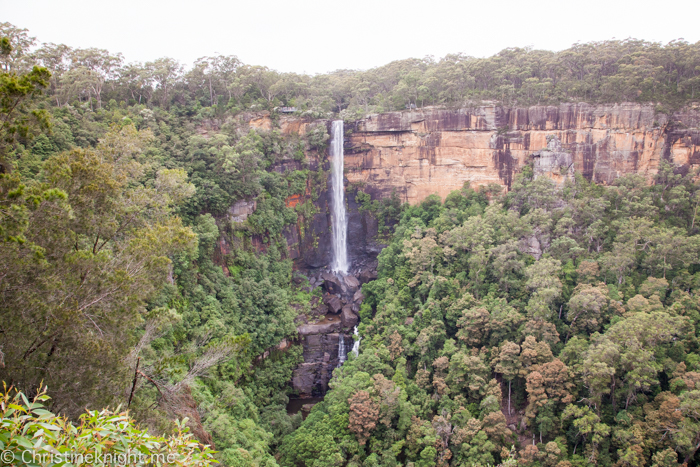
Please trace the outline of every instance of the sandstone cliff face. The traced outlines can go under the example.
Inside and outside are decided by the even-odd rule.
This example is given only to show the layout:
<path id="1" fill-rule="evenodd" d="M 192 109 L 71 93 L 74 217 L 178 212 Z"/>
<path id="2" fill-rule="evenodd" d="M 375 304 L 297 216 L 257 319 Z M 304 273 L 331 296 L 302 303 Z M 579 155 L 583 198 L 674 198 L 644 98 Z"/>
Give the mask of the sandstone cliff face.
<path id="1" fill-rule="evenodd" d="M 700 163 L 700 111 L 688 110 L 669 116 L 656 113 L 652 105 L 625 104 L 598 106 L 583 104 L 563 104 L 559 106 L 541 106 L 513 109 L 495 106 L 450 110 L 426 108 L 418 110 L 371 115 L 346 127 L 345 162 L 348 182 L 364 186 L 364 190 L 375 196 L 385 197 L 395 190 L 404 201 L 414 204 L 435 193 L 444 198 L 453 190 L 460 189 L 466 180 L 474 186 L 494 183 L 509 187 L 520 169 L 532 160 L 533 153 L 546 149 L 549 140 L 555 138 L 561 142 L 563 151 L 571 155 L 574 169 L 590 180 L 608 184 L 624 174 L 639 173 L 651 179 L 658 169 L 661 160 L 672 162 L 681 170 L 686 170 Z"/>

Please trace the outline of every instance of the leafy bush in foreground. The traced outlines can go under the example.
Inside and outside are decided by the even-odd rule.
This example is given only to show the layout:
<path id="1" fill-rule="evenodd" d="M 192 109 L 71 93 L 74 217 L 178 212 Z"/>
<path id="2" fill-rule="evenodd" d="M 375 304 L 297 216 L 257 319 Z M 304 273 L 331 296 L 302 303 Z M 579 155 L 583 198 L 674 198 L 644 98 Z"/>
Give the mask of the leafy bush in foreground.
<path id="1" fill-rule="evenodd" d="M 44 388 L 31 402 L 24 393 L 16 391 L 9 387 L 0 396 L 0 465 L 22 464 L 40 466 L 65 465 L 164 465 L 196 467 L 212 465 L 214 452 L 207 446 L 200 446 L 185 426 L 187 420 L 178 421 L 176 433 L 167 438 L 149 435 L 147 431 L 137 428 L 127 412 L 105 410 L 99 411 L 89 411 L 80 417 L 77 426 L 65 418 L 44 409 L 41 403 L 50 399 Z"/>

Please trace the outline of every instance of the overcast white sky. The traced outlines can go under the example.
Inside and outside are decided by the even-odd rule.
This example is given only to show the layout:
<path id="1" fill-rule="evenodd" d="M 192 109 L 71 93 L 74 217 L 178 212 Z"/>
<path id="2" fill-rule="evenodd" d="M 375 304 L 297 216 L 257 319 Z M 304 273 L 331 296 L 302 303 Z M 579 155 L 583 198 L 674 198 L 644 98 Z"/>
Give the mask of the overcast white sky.
<path id="1" fill-rule="evenodd" d="M 513 1 L 393 0 L 227 0 L 121 0 L 107 2 L 103 0 L 0 0 L 0 20 L 25 28 L 42 42 L 63 43 L 73 47 L 96 47 L 123 53 L 127 61 L 148 61 L 164 56 L 176 58 L 189 66 L 196 58 L 214 54 L 237 55 L 244 63 L 267 66 L 282 71 L 321 73 L 342 68 L 367 69 L 398 59 L 462 52 L 477 57 L 489 56 L 504 48 L 529 46 L 559 51 L 576 42 L 631 37 L 664 43 L 681 37 L 692 43 L 700 40 L 700 0 L 653 1 L 587 0 L 572 1 L 528 0 Z"/>

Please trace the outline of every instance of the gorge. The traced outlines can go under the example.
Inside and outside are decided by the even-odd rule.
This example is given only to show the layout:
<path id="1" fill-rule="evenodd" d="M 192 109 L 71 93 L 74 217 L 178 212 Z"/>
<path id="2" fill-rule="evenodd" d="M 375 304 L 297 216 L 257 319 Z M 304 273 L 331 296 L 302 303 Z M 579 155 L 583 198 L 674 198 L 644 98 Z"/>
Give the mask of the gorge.
<path id="1" fill-rule="evenodd" d="M 326 291 L 317 313 L 339 318 L 335 323 L 305 324 L 298 328 L 304 348 L 304 362 L 294 371 L 293 386 L 302 396 L 320 395 L 324 392 L 334 368 L 340 363 L 338 336 L 351 343 L 351 331 L 357 322 L 362 296 L 359 286 L 376 276 L 376 258 L 383 246 L 378 237 L 378 221 L 370 212 L 361 210 L 356 198 L 358 190 L 367 193 L 374 199 L 384 199 L 396 194 L 402 201 L 415 205 L 431 194 L 438 194 L 442 199 L 468 182 L 473 188 L 494 184 L 508 190 L 517 174 L 526 166 L 560 183 L 577 172 L 587 179 L 608 185 L 623 175 L 638 174 L 650 182 L 663 160 L 673 164 L 677 173 L 686 173 L 700 165 L 700 110 L 688 109 L 669 115 L 657 113 L 652 105 L 624 104 L 600 106 L 584 104 L 563 104 L 559 106 L 519 108 L 488 106 L 465 109 L 422 109 L 373 115 L 361 120 L 345 123 L 347 137 L 343 139 L 343 121 L 315 121 L 283 116 L 276 125 L 285 134 L 303 134 L 316 123 L 326 125 L 331 135 L 329 154 L 331 173 L 329 178 L 330 196 L 320 195 L 319 210 L 308 227 L 299 226 L 286 234 L 289 252 L 298 270 L 315 278 L 314 284 Z M 344 250 L 341 246 L 346 231 L 347 235 L 347 257 L 354 265 L 349 285 L 342 274 L 336 275 L 330 271 L 348 271 L 342 265 Z M 262 114 L 248 119 L 251 127 L 271 130 L 274 126 L 268 115 Z M 298 241 L 302 229 L 308 229 L 307 237 L 317 238 L 316 245 L 330 245 L 325 254 L 310 244 Z M 329 272 L 319 272 L 325 265 L 329 266 Z M 345 161 L 336 164 L 339 153 Z M 344 175 L 337 169 L 345 165 Z M 344 212 L 346 194 L 348 213 Z"/>

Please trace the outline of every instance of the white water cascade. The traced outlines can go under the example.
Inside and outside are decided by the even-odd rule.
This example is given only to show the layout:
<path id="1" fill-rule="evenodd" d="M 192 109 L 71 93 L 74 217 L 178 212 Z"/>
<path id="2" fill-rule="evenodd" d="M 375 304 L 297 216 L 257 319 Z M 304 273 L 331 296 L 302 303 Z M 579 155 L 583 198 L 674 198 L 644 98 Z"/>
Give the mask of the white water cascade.
<path id="1" fill-rule="evenodd" d="M 338 364 L 337 366 L 339 367 L 346 361 L 347 357 L 347 351 L 345 343 L 344 336 L 341 332 L 339 336 L 338 360 Z"/>
<path id="2" fill-rule="evenodd" d="M 343 147 L 344 137 L 344 123 L 342 120 L 332 121 L 331 142 L 332 189 L 332 201 L 333 205 L 332 212 L 332 237 L 333 259 L 331 268 L 335 273 L 347 274 L 350 265 L 349 264 L 347 254 L 347 216 L 345 207 L 344 184 L 344 151 Z"/>
<path id="3" fill-rule="evenodd" d="M 347 359 L 348 351 L 345 342 L 344 336 L 341 332 L 339 335 L 338 359 L 338 363 L 337 367 L 340 367 Z M 353 348 L 352 346 L 351 352 L 357 357 L 359 354 L 359 350 L 361 338 L 358 333 L 357 325 L 354 328 Z"/>
<path id="4" fill-rule="evenodd" d="M 332 182 L 332 240 L 333 258 L 331 270 L 338 274 L 347 275 L 350 266 L 347 254 L 347 226 L 348 220 L 345 205 L 344 180 L 344 124 L 342 120 L 332 122 L 331 137 L 331 160 Z M 344 335 L 340 332 L 338 351 L 338 366 L 342 365 L 347 359 L 348 350 L 345 340 Z M 354 332 L 354 340 L 352 351 L 356 357 L 359 353 L 360 340 L 356 326 Z"/>
<path id="5" fill-rule="evenodd" d="M 356 325 L 354 328 L 354 343 L 352 349 L 352 351 L 356 358 L 359 354 L 359 350 L 361 338 L 358 333 L 358 330 Z"/>

